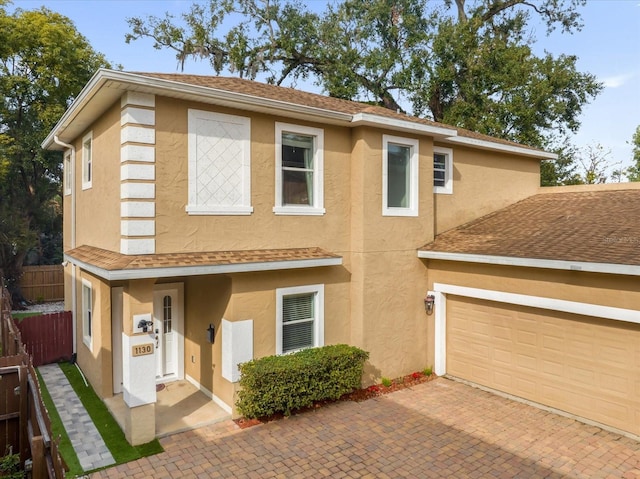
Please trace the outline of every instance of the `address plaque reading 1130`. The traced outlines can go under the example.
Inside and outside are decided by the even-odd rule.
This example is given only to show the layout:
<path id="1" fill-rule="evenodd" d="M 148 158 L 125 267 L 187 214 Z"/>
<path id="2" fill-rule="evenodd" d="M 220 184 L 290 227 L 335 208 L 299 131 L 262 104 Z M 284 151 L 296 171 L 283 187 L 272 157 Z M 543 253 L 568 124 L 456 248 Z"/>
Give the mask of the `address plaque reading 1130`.
<path id="1" fill-rule="evenodd" d="M 153 344 L 151 343 L 147 343 L 145 344 L 133 345 L 132 348 L 132 356 L 134 357 L 146 355 L 153 354 L 154 350 Z"/>

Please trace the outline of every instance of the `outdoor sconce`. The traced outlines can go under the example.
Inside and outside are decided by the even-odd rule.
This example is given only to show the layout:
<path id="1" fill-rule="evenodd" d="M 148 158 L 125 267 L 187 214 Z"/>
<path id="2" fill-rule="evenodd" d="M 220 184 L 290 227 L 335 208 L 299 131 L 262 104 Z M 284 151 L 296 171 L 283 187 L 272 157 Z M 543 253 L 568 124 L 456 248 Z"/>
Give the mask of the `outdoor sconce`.
<path id="1" fill-rule="evenodd" d="M 207 339 L 209 343 L 213 344 L 214 342 L 215 333 L 215 329 L 213 325 L 211 323 L 207 329 Z"/>
<path id="2" fill-rule="evenodd" d="M 145 333 L 152 330 L 153 322 L 142 319 L 143 320 L 140 320 L 137 326 L 139 328 Z"/>
<path id="3" fill-rule="evenodd" d="M 424 300 L 425 310 L 427 314 L 427 315 L 431 315 L 433 312 L 434 305 L 435 301 L 435 296 L 431 294 L 427 294 Z"/>

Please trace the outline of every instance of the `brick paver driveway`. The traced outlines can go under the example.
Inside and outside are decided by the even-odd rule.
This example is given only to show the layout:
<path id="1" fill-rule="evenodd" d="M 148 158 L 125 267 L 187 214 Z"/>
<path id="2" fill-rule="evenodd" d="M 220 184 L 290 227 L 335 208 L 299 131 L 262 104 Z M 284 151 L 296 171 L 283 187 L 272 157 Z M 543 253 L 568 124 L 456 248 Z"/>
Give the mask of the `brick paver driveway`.
<path id="1" fill-rule="evenodd" d="M 525 478 L 640 478 L 640 443 L 627 438 L 479 390 L 463 384 L 440 378 L 432 382 L 361 403 L 339 403 L 297 416 L 240 431 L 231 421 L 163 438 L 164 453 L 96 473 L 94 477 L 172 478 L 176 477 L 319 478 L 384 478 L 407 477 L 423 478 L 472 477 Z"/>

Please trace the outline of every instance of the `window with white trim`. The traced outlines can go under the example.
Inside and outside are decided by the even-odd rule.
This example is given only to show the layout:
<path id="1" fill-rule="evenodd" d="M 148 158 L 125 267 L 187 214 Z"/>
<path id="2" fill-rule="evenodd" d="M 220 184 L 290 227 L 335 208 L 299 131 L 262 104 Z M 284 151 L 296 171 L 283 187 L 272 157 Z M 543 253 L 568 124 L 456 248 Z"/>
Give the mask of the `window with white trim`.
<path id="1" fill-rule="evenodd" d="M 434 193 L 447 194 L 453 194 L 453 177 L 452 173 L 453 169 L 453 150 L 449 148 L 434 146 L 433 150 L 434 164 Z"/>
<path id="2" fill-rule="evenodd" d="M 285 354 L 312 347 L 324 346 L 324 285 L 320 284 L 276 289 L 277 318 L 276 323 L 276 354 Z"/>
<path id="3" fill-rule="evenodd" d="M 93 170 L 92 159 L 92 131 L 83 137 L 82 144 L 82 190 L 87 189 L 92 187 Z"/>
<path id="4" fill-rule="evenodd" d="M 383 216 L 418 216 L 418 149 L 419 141 L 415 139 L 404 138 L 387 135 L 383 135 L 383 189 L 382 193 L 383 199 L 382 212 Z"/>
<path id="5" fill-rule="evenodd" d="M 64 188 L 64 195 L 70 195 L 72 191 L 72 177 L 71 154 L 71 150 L 66 150 L 63 156 Z"/>
<path id="6" fill-rule="evenodd" d="M 322 129 L 276 122 L 276 197 L 273 211 L 277 214 L 308 215 L 320 215 L 325 214 L 323 194 L 323 161 L 324 133 Z"/>
<path id="7" fill-rule="evenodd" d="M 93 308 L 92 284 L 89 281 L 82 279 L 82 316 L 83 338 L 84 344 L 90 349 L 92 349 Z"/>
<path id="8" fill-rule="evenodd" d="M 191 215 L 250 215 L 253 211 L 251 204 L 251 120 L 247 117 L 189 109 L 188 114 L 188 204 L 185 210 Z"/>

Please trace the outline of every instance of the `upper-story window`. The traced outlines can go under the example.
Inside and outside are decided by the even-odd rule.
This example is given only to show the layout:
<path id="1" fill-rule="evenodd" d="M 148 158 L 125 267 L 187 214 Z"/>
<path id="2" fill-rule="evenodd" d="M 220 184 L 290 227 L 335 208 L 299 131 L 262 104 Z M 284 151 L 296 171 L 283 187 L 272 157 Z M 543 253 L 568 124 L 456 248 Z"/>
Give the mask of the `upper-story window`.
<path id="1" fill-rule="evenodd" d="M 189 109 L 188 114 L 188 204 L 185 210 L 192 215 L 248 215 L 252 213 L 251 198 L 251 127 L 250 118 L 233 115 Z"/>
<path id="2" fill-rule="evenodd" d="M 92 187 L 93 170 L 92 159 L 92 132 L 91 132 L 84 136 L 82 143 L 82 188 L 87 189 Z"/>
<path id="3" fill-rule="evenodd" d="M 276 123 L 276 197 L 274 210 L 276 214 L 311 215 L 320 215 L 325 214 L 323 194 L 323 159 L 324 133 L 322 129 L 282 123 Z"/>
<path id="4" fill-rule="evenodd" d="M 72 177 L 71 154 L 71 150 L 67 150 L 64 154 L 63 159 L 64 183 L 64 195 L 70 195 L 72 191 Z"/>
<path id="5" fill-rule="evenodd" d="M 418 140 L 387 135 L 383 135 L 383 195 L 382 215 L 387 216 L 418 216 L 418 211 Z"/>
<path id="6" fill-rule="evenodd" d="M 276 290 L 277 315 L 276 322 L 276 354 L 284 354 L 312 347 L 324 346 L 324 284 L 317 285 L 309 285 L 287 288 L 280 288 Z"/>
<path id="7" fill-rule="evenodd" d="M 453 150 L 449 148 L 434 146 L 434 193 L 449 194 L 453 194 L 453 177 L 452 173 L 453 169 Z"/>

